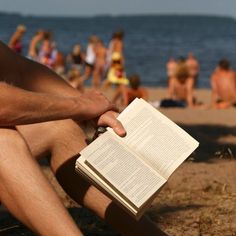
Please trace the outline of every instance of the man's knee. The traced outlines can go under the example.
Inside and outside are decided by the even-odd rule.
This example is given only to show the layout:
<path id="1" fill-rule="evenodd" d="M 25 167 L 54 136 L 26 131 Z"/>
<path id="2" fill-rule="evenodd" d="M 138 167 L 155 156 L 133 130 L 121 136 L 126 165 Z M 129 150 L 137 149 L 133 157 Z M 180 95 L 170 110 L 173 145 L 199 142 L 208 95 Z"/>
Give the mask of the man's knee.
<path id="1" fill-rule="evenodd" d="M 0 152 L 1 154 L 4 150 L 9 149 L 11 150 L 16 149 L 21 150 L 22 148 L 24 149 L 26 148 L 26 144 L 23 138 L 16 130 L 12 129 L 2 128 L 4 129 L 0 129 Z"/>
<path id="2" fill-rule="evenodd" d="M 0 166 L 7 161 L 7 162 L 11 162 L 13 164 L 15 158 L 19 158 L 25 153 L 29 151 L 28 147 L 26 144 L 26 143 L 22 137 L 16 130 L 4 128 L 5 129 L 0 129 Z"/>
<path id="3" fill-rule="evenodd" d="M 71 120 L 60 120 L 62 121 L 57 121 L 52 123 L 50 127 L 51 137 L 51 166 L 54 172 L 55 171 L 63 164 L 63 163 L 67 161 L 72 157 L 80 152 L 86 145 L 86 137 L 83 131 L 78 124 Z"/>
<path id="4" fill-rule="evenodd" d="M 78 124 L 71 120 L 62 120 L 60 121 L 53 122 L 51 127 L 50 128 L 52 131 L 52 137 L 51 135 L 53 145 L 54 147 L 57 146 L 57 147 L 60 145 L 65 146 L 69 148 L 74 148 L 75 145 L 78 151 L 80 145 L 83 149 L 86 144 L 86 137 L 83 130 L 81 128 Z"/>

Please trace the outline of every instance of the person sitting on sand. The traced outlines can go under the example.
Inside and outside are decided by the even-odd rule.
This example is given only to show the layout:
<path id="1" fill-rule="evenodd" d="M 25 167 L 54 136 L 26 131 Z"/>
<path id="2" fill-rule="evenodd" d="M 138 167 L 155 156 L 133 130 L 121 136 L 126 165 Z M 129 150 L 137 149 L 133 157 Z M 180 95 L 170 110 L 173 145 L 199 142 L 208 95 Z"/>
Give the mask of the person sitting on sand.
<path id="1" fill-rule="evenodd" d="M 194 57 L 193 53 L 190 52 L 188 55 L 188 56 L 186 60 L 186 64 L 188 68 L 190 76 L 194 78 L 194 84 L 195 88 L 197 86 L 200 69 L 200 66 L 198 60 Z"/>
<path id="2" fill-rule="evenodd" d="M 148 100 L 148 93 L 146 89 L 140 86 L 141 82 L 140 80 L 140 76 L 136 74 L 132 74 L 134 75 L 129 76 L 129 87 L 125 86 L 121 86 L 116 92 L 113 98 L 112 102 L 116 103 L 118 99 L 121 99 L 121 105 L 126 107 L 127 106 L 136 98 L 142 98 L 146 100 Z"/>
<path id="3" fill-rule="evenodd" d="M 144 215 L 138 222 L 96 188 L 90 184 L 81 176 L 75 172 L 75 162 L 80 152 L 86 145 L 86 137 L 81 127 L 81 122 L 87 120 L 97 121 L 97 126 L 110 126 L 119 136 L 125 136 L 125 131 L 122 125 L 116 118 L 118 114 L 114 111 L 115 107 L 107 99 L 104 95 L 97 91 L 92 91 L 81 93 L 72 87 L 54 72 L 43 65 L 12 52 L 7 46 L 0 42 L 0 100 L 1 104 L 0 125 L 0 200 L 13 215 L 32 230 L 35 234 L 43 236 L 62 236 L 66 235 L 75 236 L 84 235 L 74 222 L 41 170 L 36 161 L 45 156 L 50 157 L 50 163 L 52 170 L 56 175 L 58 181 L 71 198 L 81 205 L 85 206 L 112 225 L 121 235 L 140 236 L 146 235 L 151 236 L 166 235 Z"/>
<path id="4" fill-rule="evenodd" d="M 227 59 L 223 59 L 219 61 L 218 66 L 211 76 L 212 97 L 211 101 L 212 107 L 222 109 L 227 108 L 232 106 L 236 106 L 236 77 L 235 73 L 230 67 L 230 63 Z"/>
<path id="5" fill-rule="evenodd" d="M 190 76 L 190 74 L 185 62 L 183 59 L 178 62 L 176 70 L 175 76 L 170 79 L 169 81 L 168 90 L 169 98 L 161 101 L 160 104 L 161 107 L 188 107 L 186 106 L 193 107 L 195 104 L 195 100 L 193 94 L 194 82 L 194 78 Z"/>
<path id="6" fill-rule="evenodd" d="M 167 80 L 169 84 L 169 80 L 170 80 L 174 77 L 175 77 L 177 65 L 177 61 L 173 58 L 170 58 L 167 63 L 166 65 L 166 69 L 167 75 L 168 80 Z"/>
<path id="7" fill-rule="evenodd" d="M 23 25 L 18 25 L 16 30 L 15 32 L 10 39 L 9 43 L 8 44 L 9 47 L 15 52 L 19 54 L 22 54 L 23 50 L 23 48 L 22 39 L 26 31 L 26 27 Z"/>

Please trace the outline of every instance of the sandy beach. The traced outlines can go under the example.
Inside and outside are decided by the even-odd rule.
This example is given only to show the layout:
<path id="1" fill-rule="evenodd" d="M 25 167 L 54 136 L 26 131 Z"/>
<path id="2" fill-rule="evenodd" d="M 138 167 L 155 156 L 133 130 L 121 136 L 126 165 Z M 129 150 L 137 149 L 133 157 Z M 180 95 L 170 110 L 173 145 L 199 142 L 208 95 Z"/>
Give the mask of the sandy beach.
<path id="1" fill-rule="evenodd" d="M 236 108 L 231 108 L 226 110 L 206 109 L 175 109 L 161 109 L 160 111 L 174 121 L 188 132 L 196 139 L 200 142 L 200 146 L 186 162 L 173 174 L 156 199 L 147 213 L 158 226 L 171 236 L 191 235 L 202 236 L 236 236 L 236 126 Z M 120 235 L 112 231 L 109 226 L 102 222 L 91 213 L 73 203 L 65 194 L 57 184 L 48 166 L 43 165 L 42 167 L 50 180 L 57 190 L 66 206 L 70 209 L 71 214 L 86 235 L 100 235 L 111 236 Z M 34 235 L 6 212 L 5 209 L 1 209 L 0 218 L 0 235 Z M 166 89 L 162 88 L 148 88 L 150 96 L 150 100 L 153 101 L 166 97 Z M 196 97 L 204 103 L 210 103 L 210 90 L 200 89 L 196 91 Z M 108 96 L 112 97 L 112 91 L 108 91 Z"/>

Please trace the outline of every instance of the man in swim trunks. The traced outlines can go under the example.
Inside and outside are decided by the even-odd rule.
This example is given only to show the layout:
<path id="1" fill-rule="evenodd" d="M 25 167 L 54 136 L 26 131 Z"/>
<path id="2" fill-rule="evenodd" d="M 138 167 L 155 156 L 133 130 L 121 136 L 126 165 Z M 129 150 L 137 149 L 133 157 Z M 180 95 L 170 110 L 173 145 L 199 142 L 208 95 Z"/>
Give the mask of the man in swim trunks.
<path id="1" fill-rule="evenodd" d="M 211 77 L 212 95 L 212 107 L 220 109 L 222 109 L 230 107 L 236 104 L 236 77 L 235 73 L 230 67 L 230 63 L 227 59 L 223 59 L 219 61 L 218 66 L 213 73 Z"/>
<path id="2" fill-rule="evenodd" d="M 96 119 L 99 126 L 110 126 L 119 136 L 125 136 L 125 131 L 121 123 L 116 119 L 117 113 L 113 111 L 114 107 L 102 94 L 96 91 L 82 94 L 70 86 L 54 72 L 44 66 L 15 54 L 6 46 L 0 42 L 0 99 L 1 103 L 0 116 L 0 200 L 12 214 L 38 235 L 47 236 L 62 236 L 66 235 L 75 236 L 83 235 L 71 218 L 54 191 L 42 173 L 36 161 L 43 156 L 51 156 L 50 161 L 51 167 L 62 187 L 74 200 L 88 208 L 106 221 L 123 235 L 149 236 L 164 235 L 145 215 L 138 222 L 133 219 L 96 188 L 88 183 L 74 171 L 76 156 L 86 145 L 84 132 L 75 121 L 80 122 L 86 120 Z"/>

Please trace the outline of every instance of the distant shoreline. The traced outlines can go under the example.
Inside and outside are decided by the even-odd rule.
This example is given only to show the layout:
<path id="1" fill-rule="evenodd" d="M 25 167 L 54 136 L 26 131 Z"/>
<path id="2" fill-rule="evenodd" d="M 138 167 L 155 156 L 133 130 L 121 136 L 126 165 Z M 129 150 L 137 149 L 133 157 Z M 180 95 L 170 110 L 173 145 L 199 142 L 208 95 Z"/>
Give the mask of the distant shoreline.
<path id="1" fill-rule="evenodd" d="M 203 13 L 193 14 L 173 13 L 149 13 L 151 14 L 143 13 L 139 13 L 119 14 L 100 14 L 72 15 L 61 15 L 63 14 L 56 15 L 50 14 L 52 15 L 46 14 L 29 14 L 17 12 L 0 11 L 0 16 L 13 16 L 25 18 L 53 18 L 53 19 L 60 18 L 66 18 L 70 19 L 81 18 L 87 19 L 90 18 L 126 18 L 145 17 L 143 18 L 150 17 L 157 17 L 164 18 L 179 17 L 194 18 L 192 17 L 201 18 L 208 18 L 217 19 L 215 18 L 224 19 L 235 20 L 236 18 L 233 16 L 229 16 L 217 14 L 201 14 Z"/>

